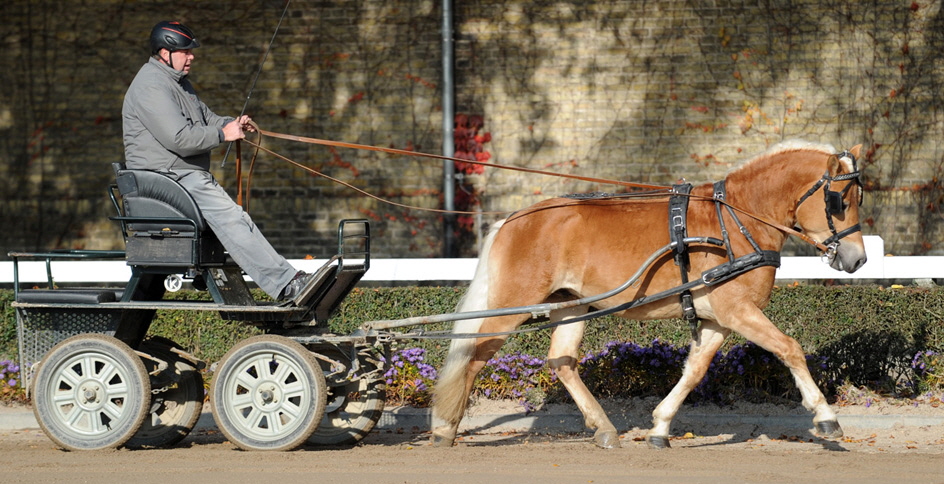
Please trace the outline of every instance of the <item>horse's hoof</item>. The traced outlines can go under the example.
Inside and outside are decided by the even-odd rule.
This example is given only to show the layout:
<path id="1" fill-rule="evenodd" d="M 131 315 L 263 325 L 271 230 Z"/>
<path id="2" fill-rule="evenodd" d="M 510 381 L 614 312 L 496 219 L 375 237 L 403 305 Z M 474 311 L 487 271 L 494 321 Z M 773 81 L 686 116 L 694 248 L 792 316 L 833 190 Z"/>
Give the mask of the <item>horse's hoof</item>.
<path id="1" fill-rule="evenodd" d="M 614 430 L 598 430 L 594 435 L 594 441 L 595 445 L 601 448 L 608 449 L 620 448 L 620 444 L 617 432 Z"/>
<path id="2" fill-rule="evenodd" d="M 449 447 L 453 446 L 454 442 L 454 437 L 452 438 L 434 433 L 430 436 L 430 443 L 435 447 Z"/>
<path id="3" fill-rule="evenodd" d="M 645 438 L 649 448 L 658 450 L 671 448 L 669 440 L 667 436 L 649 436 L 648 434 Z"/>
<path id="4" fill-rule="evenodd" d="M 816 422 L 815 427 L 818 435 L 824 438 L 837 439 L 843 436 L 843 432 L 837 420 L 828 420 L 826 421 Z"/>

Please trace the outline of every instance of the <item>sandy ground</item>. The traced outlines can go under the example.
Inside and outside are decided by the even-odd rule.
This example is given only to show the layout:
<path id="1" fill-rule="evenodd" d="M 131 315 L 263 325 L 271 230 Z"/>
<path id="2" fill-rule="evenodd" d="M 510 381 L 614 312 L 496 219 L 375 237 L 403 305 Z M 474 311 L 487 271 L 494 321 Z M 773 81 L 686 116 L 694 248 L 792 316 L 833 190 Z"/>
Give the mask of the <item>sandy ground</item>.
<path id="1" fill-rule="evenodd" d="M 944 407 L 925 405 L 857 405 L 837 408 L 841 420 L 877 423 L 873 428 L 844 425 L 846 436 L 836 441 L 820 439 L 810 433 L 811 424 L 796 426 L 800 416 L 808 416 L 801 408 L 778 406 L 740 406 L 736 408 L 684 407 L 673 429 L 672 450 L 649 450 L 643 440 L 653 401 L 608 402 L 606 403 L 615 420 L 630 420 L 620 449 L 604 450 L 592 446 L 589 432 L 495 431 L 489 428 L 468 429 L 453 448 L 434 448 L 428 445 L 426 428 L 386 428 L 375 431 L 357 446 L 345 448 L 304 447 L 293 452 L 269 453 L 239 451 L 213 427 L 199 428 L 175 448 L 143 451 L 66 452 L 56 448 L 39 430 L 0 431 L 0 454 L 5 459 L 0 483 L 42 483 L 129 482 L 142 483 L 197 482 L 206 484 L 274 481 L 278 482 L 439 483 L 477 484 L 482 482 L 611 483 L 641 480 L 657 483 L 739 482 L 842 483 L 902 482 L 944 483 L 944 425 L 889 424 L 888 416 L 918 419 L 944 417 Z M 507 404 L 484 403 L 471 410 L 481 415 L 515 411 Z M 546 417 L 573 413 L 573 407 L 563 406 L 541 410 Z"/>

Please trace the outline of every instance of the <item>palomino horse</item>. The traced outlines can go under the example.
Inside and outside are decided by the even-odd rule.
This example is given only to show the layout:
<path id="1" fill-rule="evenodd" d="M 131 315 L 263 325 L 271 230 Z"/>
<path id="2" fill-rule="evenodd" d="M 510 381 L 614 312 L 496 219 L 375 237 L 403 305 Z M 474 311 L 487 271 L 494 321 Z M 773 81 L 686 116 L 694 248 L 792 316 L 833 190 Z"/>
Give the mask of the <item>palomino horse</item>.
<path id="1" fill-rule="evenodd" d="M 704 184 L 690 190 L 686 229 L 689 235 L 715 238 L 715 244 L 690 244 L 681 270 L 671 252 L 656 258 L 629 289 L 592 304 L 594 309 L 616 309 L 619 316 L 635 320 L 677 318 L 684 314 L 677 294 L 633 307 L 631 302 L 678 286 L 685 280 L 698 281 L 748 254 L 766 254 L 767 262 L 738 271 L 719 284 L 698 286 L 690 292 L 699 323 L 680 381 L 653 412 L 653 426 L 645 438 L 651 447 L 667 447 L 671 421 L 688 394 L 703 378 L 714 355 L 732 330 L 774 354 L 789 368 L 802 395 L 802 404 L 815 414 L 813 419 L 817 432 L 828 439 L 843 436 L 835 414 L 810 375 L 801 346 L 782 332 L 762 312 L 770 298 L 780 251 L 793 227 L 806 239 L 832 246 L 829 255 L 831 267 L 853 273 L 867 260 L 858 223 L 858 207 L 862 196 L 856 160 L 861 145 L 839 154 L 831 147 L 790 141 L 776 146 L 728 173 L 723 185 Z M 585 297 L 617 288 L 671 241 L 667 222 L 672 206 L 668 196 L 582 199 L 559 198 L 543 201 L 496 224 L 487 238 L 472 282 L 457 311 L 461 312 L 524 306 Z M 433 429 L 432 443 L 443 446 L 452 446 L 477 374 L 504 343 L 508 333 L 521 325 L 530 316 L 517 314 L 460 321 L 454 328 L 455 333 L 490 333 L 476 338 L 454 338 L 434 393 L 433 414 L 440 425 Z M 599 447 L 619 447 L 618 432 L 580 378 L 576 364 L 586 322 L 557 325 L 552 332 L 548 362 L 578 406 Z M 587 306 L 565 314 L 551 314 L 552 320 L 587 312 Z"/>

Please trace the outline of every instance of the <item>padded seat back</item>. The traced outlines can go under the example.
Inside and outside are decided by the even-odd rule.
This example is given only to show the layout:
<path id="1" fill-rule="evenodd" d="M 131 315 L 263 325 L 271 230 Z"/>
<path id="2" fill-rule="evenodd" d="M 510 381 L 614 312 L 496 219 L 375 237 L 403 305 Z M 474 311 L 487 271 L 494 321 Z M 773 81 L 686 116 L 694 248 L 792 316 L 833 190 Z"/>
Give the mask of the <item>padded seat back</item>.
<path id="1" fill-rule="evenodd" d="M 125 217 L 147 217 L 168 219 L 183 218 L 193 220 L 198 232 L 203 232 L 208 227 L 196 203 L 188 192 L 176 181 L 158 172 L 147 170 L 126 170 L 121 163 L 115 163 L 116 178 L 118 190 L 122 198 Z M 195 227 L 188 223 L 175 223 L 171 221 L 161 222 L 128 222 L 128 229 L 131 232 L 162 230 L 167 229 L 184 233 L 192 233 Z"/>

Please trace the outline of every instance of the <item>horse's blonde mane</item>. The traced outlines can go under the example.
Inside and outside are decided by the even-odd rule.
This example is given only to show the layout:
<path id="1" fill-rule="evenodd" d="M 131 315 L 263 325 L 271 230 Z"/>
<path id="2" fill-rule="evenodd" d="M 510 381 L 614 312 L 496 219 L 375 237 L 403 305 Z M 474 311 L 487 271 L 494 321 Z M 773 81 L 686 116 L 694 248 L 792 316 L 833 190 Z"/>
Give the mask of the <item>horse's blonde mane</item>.
<path id="1" fill-rule="evenodd" d="M 803 150 L 818 151 L 828 154 L 835 154 L 839 152 L 830 144 L 812 142 L 798 139 L 791 139 L 775 144 L 763 152 L 752 157 L 741 163 L 730 170 L 728 174 L 750 165 L 757 160 L 765 158 L 786 152 Z M 843 162 L 847 164 L 847 168 L 851 171 L 852 168 L 844 158 Z"/>

